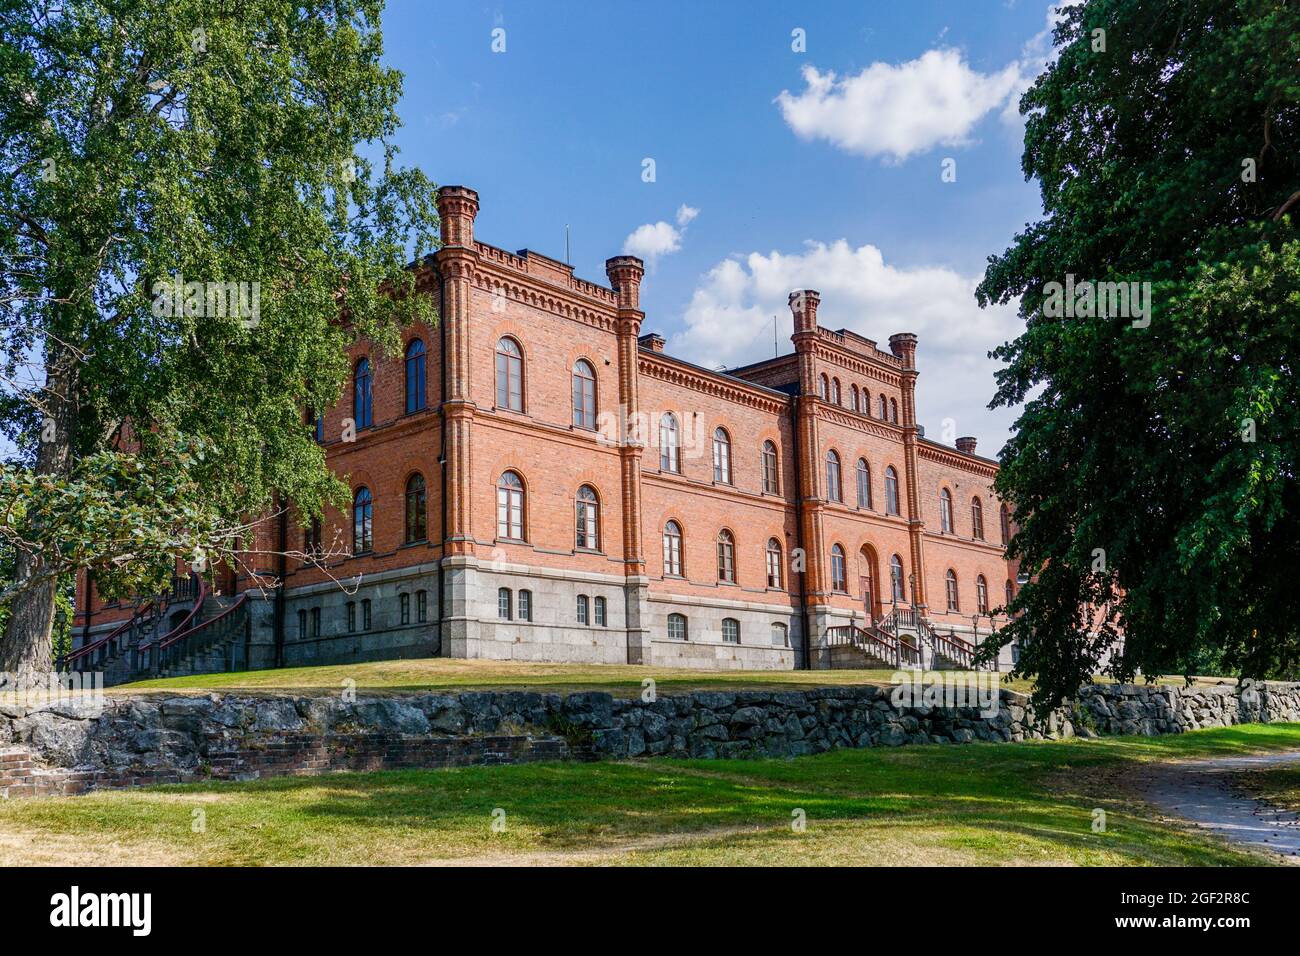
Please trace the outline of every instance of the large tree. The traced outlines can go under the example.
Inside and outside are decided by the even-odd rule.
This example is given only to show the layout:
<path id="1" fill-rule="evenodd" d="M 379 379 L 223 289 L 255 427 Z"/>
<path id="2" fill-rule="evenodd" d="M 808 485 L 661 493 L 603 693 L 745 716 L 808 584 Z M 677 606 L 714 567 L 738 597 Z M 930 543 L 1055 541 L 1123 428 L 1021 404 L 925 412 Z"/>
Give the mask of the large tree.
<path id="1" fill-rule="evenodd" d="M 1021 101 L 1027 118 L 1023 170 L 1040 184 L 1045 214 L 990 263 L 977 295 L 982 304 L 1019 300 L 1026 331 L 993 354 L 1006 361 L 994 404 L 1026 404 L 1003 456 L 996 488 L 1015 507 L 1019 528 L 1011 547 L 1032 579 L 1012 603 L 1018 617 L 1000 636 L 1021 643 L 1020 672 L 1036 676 L 1044 699 L 1069 693 L 1103 664 L 1121 629 L 1124 638 L 1108 670 L 1123 680 L 1141 673 L 1193 673 L 1211 664 L 1251 677 L 1293 674 L 1300 663 L 1300 605 L 1295 600 L 1300 561 L 1300 401 L 1295 373 L 1300 341 L 1300 6 L 1294 0 L 1092 0 L 1065 8 L 1055 36 L 1058 55 Z M 1152 283 L 1154 304 L 1149 316 L 1065 317 L 1051 294 L 1069 277 L 1076 283 L 1121 280 Z"/>
<path id="2" fill-rule="evenodd" d="M 50 635 L 59 576 L 87 567 L 104 593 L 148 592 L 171 574 L 177 554 L 231 558 L 244 534 L 243 519 L 290 501 L 303 513 L 316 513 L 339 492 L 303 415 L 336 402 L 347 374 L 345 348 L 357 334 L 392 343 L 401 323 L 431 314 L 405 264 L 437 243 L 434 189 L 424 175 L 393 165 L 401 75 L 381 65 L 380 0 L 0 0 L 0 420 L 19 457 L 0 473 L 0 546 L 14 550 L 14 576 L 0 585 L 9 613 L 0 647 L 0 670 L 34 676 L 50 667 Z"/>

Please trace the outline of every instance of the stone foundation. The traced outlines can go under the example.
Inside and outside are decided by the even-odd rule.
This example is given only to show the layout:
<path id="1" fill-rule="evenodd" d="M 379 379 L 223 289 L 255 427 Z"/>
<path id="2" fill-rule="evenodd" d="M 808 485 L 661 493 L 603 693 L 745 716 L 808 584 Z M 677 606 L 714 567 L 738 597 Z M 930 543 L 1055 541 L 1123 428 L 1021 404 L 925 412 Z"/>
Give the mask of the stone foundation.
<path id="1" fill-rule="evenodd" d="M 792 757 L 842 748 L 912 744 L 1016 741 L 1107 734 L 1162 734 L 1251 722 L 1300 721 L 1300 684 L 1263 684 L 1239 688 L 1233 685 L 1193 688 L 1098 684 L 1084 689 L 1075 702 L 1039 717 L 1025 696 L 1001 689 L 987 707 L 927 706 L 925 700 L 896 702 L 894 689 L 869 686 L 785 691 L 745 690 L 626 700 L 596 691 L 561 696 L 518 691 L 359 698 L 221 695 L 112 697 L 101 703 L 64 702 L 32 709 L 0 704 L 0 798 L 71 794 L 92 790 L 216 779 L 246 780 L 279 775 L 593 758 L 680 757 Z"/>

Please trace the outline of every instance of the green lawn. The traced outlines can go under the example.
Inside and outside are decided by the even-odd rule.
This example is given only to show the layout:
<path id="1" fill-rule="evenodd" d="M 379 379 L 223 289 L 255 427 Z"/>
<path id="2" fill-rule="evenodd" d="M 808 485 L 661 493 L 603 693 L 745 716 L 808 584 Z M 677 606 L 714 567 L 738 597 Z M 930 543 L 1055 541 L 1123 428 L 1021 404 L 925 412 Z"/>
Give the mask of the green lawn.
<path id="1" fill-rule="evenodd" d="M 598 689 L 625 696 L 640 694 L 643 680 L 654 679 L 660 693 L 760 687 L 766 689 L 794 690 L 825 686 L 867 684 L 890 685 L 893 672 L 888 670 L 702 671 L 614 664 L 588 665 L 436 658 L 415 659 L 186 676 L 144 681 L 112 688 L 109 692 L 209 691 L 287 692 L 339 688 L 348 679 L 356 682 L 357 689 L 372 692 L 444 691 L 499 688 L 562 692 Z M 1007 688 L 1028 693 L 1032 688 L 1027 680 L 1002 681 Z M 1161 678 L 1161 682 L 1182 682 L 1182 678 Z"/>
<path id="2" fill-rule="evenodd" d="M 0 864 L 407 864 L 449 862 L 661 864 L 1136 864 L 1204 865 L 1257 863 L 1262 859 L 1148 814 L 1123 786 L 1147 761 L 1300 747 L 1300 725 L 1248 725 L 1170 737 L 853 750 L 794 760 L 668 761 L 480 767 L 455 770 L 332 774 L 241 783 L 192 784 L 64 799 L 19 800 L 0 805 Z M 1105 833 L 1092 832 L 1094 808 L 1107 812 Z M 792 813 L 806 814 L 806 831 L 792 830 Z M 495 809 L 504 810 L 504 832 L 491 829 Z"/>

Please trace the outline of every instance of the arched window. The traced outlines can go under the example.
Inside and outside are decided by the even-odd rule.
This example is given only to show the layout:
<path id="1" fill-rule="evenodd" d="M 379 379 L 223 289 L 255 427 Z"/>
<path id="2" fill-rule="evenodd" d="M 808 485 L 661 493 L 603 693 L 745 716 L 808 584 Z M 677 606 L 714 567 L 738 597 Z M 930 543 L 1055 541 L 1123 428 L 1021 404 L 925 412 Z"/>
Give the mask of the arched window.
<path id="1" fill-rule="evenodd" d="M 738 620 L 733 618 L 724 618 L 722 622 L 722 640 L 726 643 L 740 643 L 740 624 Z"/>
<path id="2" fill-rule="evenodd" d="M 947 534 L 951 534 L 953 529 L 952 516 L 952 499 L 950 491 L 946 488 L 942 488 L 940 495 L 940 527 L 941 533 Z"/>
<path id="3" fill-rule="evenodd" d="M 667 634 L 669 639 L 686 641 L 684 640 L 688 640 L 688 625 L 687 618 L 683 615 L 679 613 L 673 613 L 668 615 L 667 622 Z"/>
<path id="4" fill-rule="evenodd" d="M 774 494 L 779 493 L 779 480 L 778 459 L 776 447 L 772 441 L 768 440 L 763 443 L 761 457 L 762 489 L 765 493 Z"/>
<path id="5" fill-rule="evenodd" d="M 770 538 L 767 543 L 765 552 L 766 562 L 767 587 L 777 589 L 783 589 L 783 571 L 782 548 L 780 542 L 775 538 Z"/>
<path id="6" fill-rule="evenodd" d="M 824 373 L 819 376 L 818 385 L 818 389 L 819 397 L 823 400 L 828 400 L 829 396 L 829 379 Z"/>
<path id="7" fill-rule="evenodd" d="M 573 423 L 575 427 L 591 430 L 596 428 L 597 409 L 596 404 L 596 386 L 595 373 L 591 364 L 585 360 L 580 360 L 575 363 L 572 373 L 572 391 Z"/>
<path id="8" fill-rule="evenodd" d="M 682 551 L 682 534 L 680 526 L 676 521 L 670 520 L 665 525 L 663 535 L 663 562 L 665 575 L 681 576 L 683 572 Z"/>
<path id="9" fill-rule="evenodd" d="M 1009 545 L 1010 534 L 1010 516 L 1008 506 L 1004 503 L 1000 507 L 1001 540 L 1004 547 Z"/>
<path id="10" fill-rule="evenodd" d="M 846 561 L 843 547 L 837 543 L 833 545 L 831 552 L 831 584 L 834 591 L 843 593 L 847 591 Z"/>
<path id="11" fill-rule="evenodd" d="M 956 574 L 951 568 L 946 572 L 945 579 L 947 606 L 947 610 L 951 612 L 959 611 L 958 586 Z"/>
<path id="12" fill-rule="evenodd" d="M 879 419 L 888 421 L 888 402 L 887 398 L 883 393 L 879 397 Z"/>
<path id="13" fill-rule="evenodd" d="M 855 383 L 850 386 L 850 407 L 852 411 L 856 412 L 860 411 L 860 397 L 859 390 Z"/>
<path id="14" fill-rule="evenodd" d="M 660 470 L 665 472 L 680 473 L 681 466 L 679 425 L 676 416 L 670 412 L 662 414 L 659 432 L 660 456 Z"/>
<path id="15" fill-rule="evenodd" d="M 987 583 L 985 578 L 982 574 L 977 576 L 976 584 L 977 592 L 977 609 L 980 614 L 988 615 L 989 611 L 989 604 Z"/>
<path id="16" fill-rule="evenodd" d="M 603 627 L 607 626 L 607 605 L 605 597 L 601 596 L 596 596 L 593 602 L 594 624 L 599 627 Z"/>
<path id="17" fill-rule="evenodd" d="M 405 410 L 408 414 L 426 408 L 426 352 L 424 342 L 417 337 L 409 342 L 405 354 Z"/>
<path id="18" fill-rule="evenodd" d="M 523 411 L 522 389 L 523 369 L 522 352 L 517 342 L 509 337 L 503 337 L 496 343 L 496 407 L 519 412 Z"/>
<path id="19" fill-rule="evenodd" d="M 735 542 L 733 534 L 728 529 L 723 529 L 718 535 L 717 544 L 718 580 L 724 583 L 735 583 L 736 578 L 735 571 Z"/>
<path id="20" fill-rule="evenodd" d="M 512 593 L 510 589 L 505 587 L 498 588 L 498 618 L 505 620 L 511 620 L 513 616 L 512 613 Z"/>
<path id="21" fill-rule="evenodd" d="M 886 510 L 889 515 L 900 515 L 897 471 L 892 466 L 888 466 L 885 471 Z"/>
<path id="22" fill-rule="evenodd" d="M 513 471 L 507 471 L 502 474 L 497 486 L 497 536 L 502 539 L 523 540 L 525 536 L 524 488 L 522 480 L 518 474 Z"/>
<path id="23" fill-rule="evenodd" d="M 354 492 L 353 515 L 353 554 L 360 554 L 372 551 L 373 515 L 373 501 L 370 491 L 365 486 L 361 486 Z"/>
<path id="24" fill-rule="evenodd" d="M 901 558 L 897 553 L 890 557 L 890 576 L 892 597 L 895 602 L 902 602 L 906 600 L 904 588 L 903 573 L 903 566 Z"/>
<path id="25" fill-rule="evenodd" d="M 726 430 L 720 427 L 715 430 L 713 437 L 713 459 L 714 481 L 717 483 L 732 484 L 731 456 L 731 445 L 730 438 Z"/>
<path id="26" fill-rule="evenodd" d="M 828 501 L 842 501 L 840 460 L 838 454 L 832 449 L 827 452 L 825 460 L 826 470 L 826 493 Z"/>
<path id="27" fill-rule="evenodd" d="M 590 620 L 590 605 L 589 596 L 582 594 L 578 594 L 576 601 L 576 617 L 579 624 L 587 625 Z"/>
<path id="28" fill-rule="evenodd" d="M 872 509 L 871 483 L 870 468 L 865 459 L 859 458 L 856 468 L 857 490 L 857 504 L 860 509 Z"/>
<path id="29" fill-rule="evenodd" d="M 405 498 L 405 542 L 411 543 L 425 540 L 427 536 L 426 517 L 426 484 L 421 474 L 417 473 L 410 476 L 406 485 Z"/>
<path id="30" fill-rule="evenodd" d="M 575 517 L 576 529 L 575 543 L 578 549 L 599 550 L 599 501 L 595 490 L 587 485 L 582 485 L 578 491 L 576 498 L 576 513 Z"/>
<path id="31" fill-rule="evenodd" d="M 322 546 L 322 526 L 320 518 L 314 516 L 304 534 L 304 552 L 307 554 L 313 554 L 320 551 Z"/>
<path id="32" fill-rule="evenodd" d="M 899 421 L 898 405 L 896 400 L 891 398 L 890 401 L 890 416 L 892 423 L 897 424 Z"/>
<path id="33" fill-rule="evenodd" d="M 840 380 L 833 377 L 831 385 L 831 401 L 836 405 L 842 405 L 842 397 Z"/>
<path id="34" fill-rule="evenodd" d="M 865 415 L 870 417 L 872 413 L 871 398 L 868 388 L 863 387 L 861 394 L 860 411 Z"/>
<path id="35" fill-rule="evenodd" d="M 980 497 L 974 497 L 971 504 L 972 526 L 972 537 L 978 540 L 984 540 L 985 537 L 984 532 L 982 504 Z"/>
<path id="36" fill-rule="evenodd" d="M 1013 585 L 1010 579 L 1006 579 L 1004 587 L 1004 612 L 1008 610 L 1014 598 L 1014 590 Z"/>
<path id="37" fill-rule="evenodd" d="M 364 357 L 357 362 L 354 371 L 354 422 L 357 429 L 371 427 L 373 419 L 373 391 L 369 359 Z"/>

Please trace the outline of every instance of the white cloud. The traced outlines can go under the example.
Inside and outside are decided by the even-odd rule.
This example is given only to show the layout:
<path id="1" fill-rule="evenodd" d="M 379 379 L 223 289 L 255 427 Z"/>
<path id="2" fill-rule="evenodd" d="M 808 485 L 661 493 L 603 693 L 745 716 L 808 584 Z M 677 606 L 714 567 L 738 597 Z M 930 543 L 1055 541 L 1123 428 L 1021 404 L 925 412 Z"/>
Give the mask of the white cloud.
<path id="1" fill-rule="evenodd" d="M 1022 84 L 1020 64 L 1014 63 L 995 73 L 984 74 L 972 69 L 955 49 L 929 50 L 917 59 L 897 65 L 876 62 L 855 76 L 839 79 L 834 72 L 820 72 L 815 66 L 805 66 L 802 73 L 807 89 L 795 95 L 784 89 L 776 98 L 787 124 L 803 139 L 824 139 L 847 151 L 897 162 L 940 145 L 955 146 L 968 142 L 973 127 L 985 116 L 1003 105 Z"/>
<path id="2" fill-rule="evenodd" d="M 698 216 L 699 209 L 682 204 L 678 209 L 675 216 L 676 225 L 663 221 L 641 225 L 626 238 L 623 248 L 624 254 L 639 256 L 646 262 L 648 267 L 653 268 L 660 257 L 676 252 L 680 249 L 686 226 Z"/>
<path id="3" fill-rule="evenodd" d="M 810 288 L 820 291 L 819 324 L 833 329 L 847 328 L 876 341 L 887 352 L 889 334 L 906 330 L 918 334 L 918 412 L 929 437 L 943 441 L 943 419 L 953 418 L 957 435 L 974 435 L 981 439 L 980 452 L 993 457 L 1005 440 L 1014 415 L 1005 409 L 990 411 L 986 407 L 996 387 L 993 376 L 997 363 L 986 354 L 1021 331 L 1015 304 L 980 310 L 972 294 L 978 280 L 939 266 L 902 268 L 886 263 L 880 249 L 870 244 L 854 248 L 842 239 L 831 243 L 808 242 L 801 253 L 752 253 L 723 260 L 707 273 L 695 290 L 685 316 L 686 329 L 673 336 L 667 350 L 706 367 L 735 366 L 773 356 L 773 315 L 777 320 L 782 352 L 790 351 L 791 319 L 787 299 L 792 290 Z"/>
<path id="4" fill-rule="evenodd" d="M 855 75 L 841 78 L 810 65 L 803 68 L 804 91 L 794 94 L 785 89 L 775 98 L 789 127 L 803 139 L 823 139 L 847 151 L 895 163 L 938 146 L 960 146 L 969 143 L 974 126 L 995 111 L 1005 124 L 1019 125 L 1018 101 L 1042 69 L 1057 56 L 1052 44 L 1052 30 L 1064 17 L 1063 10 L 1081 0 L 1058 0 L 1047 7 L 1045 28 L 1025 42 L 1020 59 L 993 73 L 983 73 L 968 66 L 959 50 L 948 48 L 930 49 L 916 59 L 896 65 L 876 62 Z"/>

